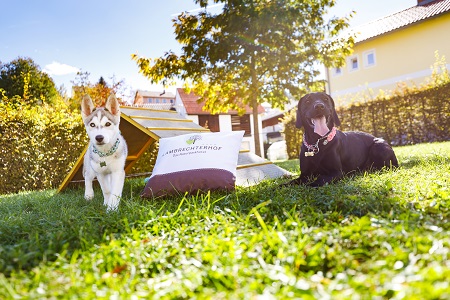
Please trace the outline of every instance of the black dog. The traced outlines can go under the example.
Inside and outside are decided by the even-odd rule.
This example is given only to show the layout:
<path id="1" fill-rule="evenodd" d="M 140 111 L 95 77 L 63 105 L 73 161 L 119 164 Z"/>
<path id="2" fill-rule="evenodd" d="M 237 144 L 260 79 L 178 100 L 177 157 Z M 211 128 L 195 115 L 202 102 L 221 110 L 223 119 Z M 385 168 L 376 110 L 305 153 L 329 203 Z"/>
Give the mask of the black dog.
<path id="1" fill-rule="evenodd" d="M 297 128 L 304 127 L 304 133 L 300 156 L 300 167 L 301 173 L 300 177 L 288 183 L 288 185 L 301 183 L 317 187 L 340 179 L 346 174 L 356 171 L 377 170 L 387 167 L 398 167 L 398 162 L 394 152 L 390 145 L 383 140 L 362 132 L 341 132 L 334 127 L 341 124 L 336 112 L 333 99 L 325 93 L 310 93 L 300 99 L 298 106 L 296 124 Z"/>

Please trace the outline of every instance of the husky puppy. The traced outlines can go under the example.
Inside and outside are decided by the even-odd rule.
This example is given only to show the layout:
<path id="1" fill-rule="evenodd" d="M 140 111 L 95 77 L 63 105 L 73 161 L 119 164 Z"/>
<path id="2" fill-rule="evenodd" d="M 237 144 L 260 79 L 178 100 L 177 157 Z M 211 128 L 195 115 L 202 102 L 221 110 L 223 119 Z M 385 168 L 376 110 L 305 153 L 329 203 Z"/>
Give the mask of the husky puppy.
<path id="1" fill-rule="evenodd" d="M 89 138 L 89 146 L 84 158 L 83 175 L 85 179 L 85 199 L 90 200 L 94 197 L 94 193 L 92 183 L 96 176 L 102 190 L 104 198 L 104 204 L 108 210 L 115 210 L 118 208 L 124 183 L 125 175 L 124 167 L 127 155 L 127 145 L 119 130 L 120 116 L 120 105 L 115 96 L 111 94 L 107 100 L 104 107 L 95 107 L 93 102 L 89 96 L 85 95 L 82 100 L 81 109 L 82 118 Z"/>

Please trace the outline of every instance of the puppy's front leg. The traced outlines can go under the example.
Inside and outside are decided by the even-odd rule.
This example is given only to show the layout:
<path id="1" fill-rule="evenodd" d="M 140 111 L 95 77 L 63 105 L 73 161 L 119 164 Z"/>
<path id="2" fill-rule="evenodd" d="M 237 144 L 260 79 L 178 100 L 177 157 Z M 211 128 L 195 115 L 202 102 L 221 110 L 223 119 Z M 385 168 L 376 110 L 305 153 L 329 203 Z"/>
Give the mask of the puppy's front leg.
<path id="1" fill-rule="evenodd" d="M 104 204 L 105 206 L 108 202 L 109 203 L 111 196 L 111 174 L 98 174 L 97 179 L 98 177 L 99 184 L 100 184 L 104 199 Z"/>
<path id="2" fill-rule="evenodd" d="M 85 191 L 84 198 L 87 200 L 91 200 L 94 198 L 93 183 L 95 176 L 89 164 L 85 162 L 84 164 L 83 175 L 85 179 Z"/>
<path id="3" fill-rule="evenodd" d="M 94 197 L 93 184 L 93 180 L 89 178 L 85 178 L 85 193 L 84 198 L 87 200 L 92 200 Z"/>
<path id="4" fill-rule="evenodd" d="M 110 175 L 111 185 L 111 193 L 108 201 L 105 197 L 105 201 L 104 205 L 106 205 L 108 210 L 115 210 L 118 208 L 122 194 L 123 187 L 125 178 L 125 172 L 126 171 L 122 170 L 121 171 L 115 172 Z"/>

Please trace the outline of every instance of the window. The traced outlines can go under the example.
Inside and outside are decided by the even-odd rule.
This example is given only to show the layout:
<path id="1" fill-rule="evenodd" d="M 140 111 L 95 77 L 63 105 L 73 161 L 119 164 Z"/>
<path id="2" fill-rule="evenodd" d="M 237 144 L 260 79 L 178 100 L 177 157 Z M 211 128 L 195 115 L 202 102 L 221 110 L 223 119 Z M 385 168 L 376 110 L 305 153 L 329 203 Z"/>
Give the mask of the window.
<path id="1" fill-rule="evenodd" d="M 247 114 L 242 116 L 235 115 L 231 115 L 232 129 L 234 131 L 238 131 L 243 130 L 245 131 L 244 136 L 250 136 L 251 134 L 250 119 L 250 115 Z"/>
<path id="2" fill-rule="evenodd" d="M 350 58 L 349 56 L 348 63 L 349 67 L 349 71 L 355 71 L 359 69 L 359 65 L 358 56 L 351 56 Z"/>
<path id="3" fill-rule="evenodd" d="M 364 61 L 364 67 L 366 68 L 370 67 L 375 66 L 376 62 L 375 54 L 375 50 L 370 50 L 363 53 Z"/>
<path id="4" fill-rule="evenodd" d="M 210 130 L 212 132 L 218 132 L 220 131 L 219 120 L 219 116 L 217 115 L 200 115 L 198 116 L 199 120 L 199 125 L 205 128 Z"/>
<path id="5" fill-rule="evenodd" d="M 336 76 L 342 75 L 342 69 L 339 67 L 337 67 L 333 69 L 333 75 Z"/>

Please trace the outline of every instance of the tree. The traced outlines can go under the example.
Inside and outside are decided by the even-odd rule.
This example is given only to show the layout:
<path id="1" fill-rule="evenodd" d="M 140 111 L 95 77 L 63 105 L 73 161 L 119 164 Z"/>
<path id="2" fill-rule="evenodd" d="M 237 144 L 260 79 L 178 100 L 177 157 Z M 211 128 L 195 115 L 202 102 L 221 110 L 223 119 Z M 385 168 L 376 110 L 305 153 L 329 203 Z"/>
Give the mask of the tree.
<path id="1" fill-rule="evenodd" d="M 261 153 L 257 118 L 258 104 L 268 102 L 274 107 L 280 107 L 289 102 L 288 94 L 298 98 L 305 90 L 318 88 L 316 79 L 320 62 L 328 67 L 342 65 L 345 57 L 349 54 L 353 41 L 352 37 L 339 38 L 339 34 L 348 26 L 348 17 L 325 20 L 324 16 L 329 8 L 335 5 L 335 0 L 214 0 L 214 3 L 224 3 L 220 13 L 209 12 L 207 8 L 208 0 L 194 0 L 202 9 L 198 14 L 183 13 L 173 20 L 177 42 L 182 43 L 182 54 L 177 56 L 173 51 L 168 51 L 161 58 L 151 59 L 132 55 L 132 59 L 136 60 L 142 74 L 149 78 L 152 83 L 173 82 L 177 79 L 183 80 L 188 87 L 201 97 L 198 101 L 205 101 L 204 108 L 212 113 L 225 112 L 230 109 L 236 109 L 242 112 L 245 104 L 253 108 L 256 153 Z"/>
<path id="2" fill-rule="evenodd" d="M 42 103 L 55 104 L 59 97 L 59 95 L 55 84 L 49 75 L 41 70 L 39 66 L 30 58 L 24 58 L 20 57 L 6 64 L 0 62 L 0 89 L 4 89 L 5 96 L 11 99 L 17 96 L 24 101 L 30 104 Z"/>
<path id="3" fill-rule="evenodd" d="M 125 86 L 124 80 L 116 81 L 114 75 L 111 79 L 112 81 L 111 86 L 107 83 L 103 76 L 100 77 L 97 83 L 91 83 L 89 79 L 90 73 L 86 72 L 79 71 L 77 74 L 77 78 L 73 81 L 72 93 L 71 106 L 78 108 L 81 102 L 81 98 L 87 93 L 94 101 L 95 105 L 100 106 L 104 105 L 108 97 L 113 92 L 117 97 L 121 105 L 123 96 L 116 95 L 122 93 Z"/>

